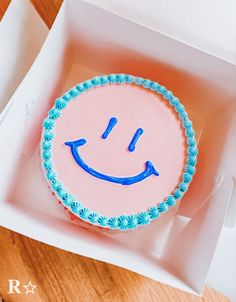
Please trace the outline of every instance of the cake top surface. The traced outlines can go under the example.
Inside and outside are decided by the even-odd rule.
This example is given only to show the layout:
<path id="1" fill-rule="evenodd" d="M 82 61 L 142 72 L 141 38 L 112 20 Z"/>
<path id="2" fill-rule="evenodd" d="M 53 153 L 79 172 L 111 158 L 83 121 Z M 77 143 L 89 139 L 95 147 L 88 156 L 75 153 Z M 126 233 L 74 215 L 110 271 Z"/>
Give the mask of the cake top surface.
<path id="1" fill-rule="evenodd" d="M 50 183 L 52 189 L 64 205 L 77 216 L 91 223 L 109 228 L 130 229 L 146 224 L 157 217 L 183 195 L 187 189 L 195 170 L 197 150 L 192 125 L 184 108 L 171 92 L 155 82 L 127 75 L 110 75 L 98 77 L 80 84 L 73 88 L 62 97 L 56 100 L 54 107 L 49 111 L 48 116 L 44 121 L 44 127 L 42 143 L 42 157 L 46 176 Z"/>

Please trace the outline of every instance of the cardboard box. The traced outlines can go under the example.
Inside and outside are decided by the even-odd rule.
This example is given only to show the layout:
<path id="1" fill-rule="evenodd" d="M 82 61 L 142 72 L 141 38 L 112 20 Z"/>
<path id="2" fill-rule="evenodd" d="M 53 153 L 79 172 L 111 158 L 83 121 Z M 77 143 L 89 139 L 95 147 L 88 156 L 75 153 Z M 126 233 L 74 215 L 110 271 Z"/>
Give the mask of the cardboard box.
<path id="1" fill-rule="evenodd" d="M 236 70 L 233 65 L 158 32 L 79 0 L 69 0 L 64 2 L 44 45 L 34 64 L 10 101 L 12 103 L 0 126 L 0 138 L 2 145 L 0 152 L 1 163 L 0 182 L 0 222 L 3 226 L 46 243 L 83 255 L 118 265 L 189 292 L 201 295 L 203 289 L 228 207 L 235 189 L 234 178 L 236 173 L 235 164 L 236 141 L 232 139 L 236 133 L 235 112 L 235 104 L 236 88 L 234 79 Z M 188 192 L 178 207 L 172 209 L 149 227 L 130 232 L 113 235 L 91 232 L 70 221 L 63 210 L 58 209 L 57 204 L 47 187 L 40 167 L 39 148 L 42 121 L 55 99 L 78 82 L 99 74 L 116 73 L 121 72 L 142 76 L 155 80 L 164 85 L 180 98 L 190 115 L 196 130 L 199 149 L 199 161 L 195 178 Z"/>
<path id="2" fill-rule="evenodd" d="M 31 66 L 39 51 L 46 37 L 48 30 L 45 24 L 28 0 L 21 0 L 23 1 L 13 0 L 10 4 L 1 21 L 0 26 L 0 72 L 0 121 L 1 119 L 1 113 L 4 108 Z"/>

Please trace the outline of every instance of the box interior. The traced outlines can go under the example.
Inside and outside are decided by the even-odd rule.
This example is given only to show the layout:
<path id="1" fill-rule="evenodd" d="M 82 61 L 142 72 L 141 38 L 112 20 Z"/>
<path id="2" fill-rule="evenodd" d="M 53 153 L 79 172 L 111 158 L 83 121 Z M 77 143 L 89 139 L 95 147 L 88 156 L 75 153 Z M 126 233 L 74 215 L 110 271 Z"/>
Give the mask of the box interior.
<path id="1" fill-rule="evenodd" d="M 73 0 L 64 4 L 37 60 L 12 101 L 13 105 L 5 116 L 0 126 L 0 139 L 4 144 L 0 151 L 0 155 L 4 160 L 3 167 L 4 175 L 0 175 L 1 194 L 0 205 L 4 209 L 14 208 L 15 222 L 8 222 L 8 227 L 14 229 L 20 216 L 23 222 L 21 232 L 54 245 L 128 268 L 161 281 L 194 293 L 201 293 L 217 240 L 232 193 L 235 188 L 231 178 L 235 175 L 235 141 L 231 139 L 236 132 L 235 113 L 235 104 L 236 88 L 234 83 L 236 72 L 235 66 L 220 60 L 146 28 L 80 1 Z M 47 187 L 40 167 L 39 148 L 42 121 L 55 99 L 77 83 L 97 75 L 122 72 L 144 77 L 155 80 L 173 91 L 174 95 L 178 96 L 188 111 L 196 132 L 199 150 L 199 158 L 196 175 L 187 193 L 178 207 L 172 209 L 149 227 L 132 232 L 113 235 L 104 233 L 102 234 L 83 229 L 75 222 L 69 220 L 64 210 L 60 209 Z M 212 210 L 214 212 L 210 230 L 215 230 L 210 241 L 207 256 L 202 251 L 203 263 L 202 274 L 197 281 L 193 277 L 194 271 L 185 275 L 171 262 L 179 260 L 168 255 L 166 249 L 174 243 L 175 248 L 181 244 L 172 240 L 185 231 L 188 235 L 182 237 L 182 246 L 189 242 L 196 227 L 200 230 L 191 241 L 193 248 L 206 239 L 203 230 L 210 223 Z M 48 234 L 58 233 L 55 239 L 48 240 L 48 235 L 43 238 L 46 224 L 51 229 Z M 187 249 L 184 254 L 189 265 L 196 259 L 196 252 L 188 256 Z M 31 233 L 25 229 L 29 222 L 34 226 Z M 221 203 L 215 200 L 220 191 Z M 37 233 L 36 228 L 42 229 L 42 234 Z M 215 208 L 210 207 L 211 203 L 215 202 Z M 208 215 L 201 214 L 203 208 Z M 234 224 L 235 216 L 230 220 Z M 94 251 L 87 251 L 95 246 Z"/>

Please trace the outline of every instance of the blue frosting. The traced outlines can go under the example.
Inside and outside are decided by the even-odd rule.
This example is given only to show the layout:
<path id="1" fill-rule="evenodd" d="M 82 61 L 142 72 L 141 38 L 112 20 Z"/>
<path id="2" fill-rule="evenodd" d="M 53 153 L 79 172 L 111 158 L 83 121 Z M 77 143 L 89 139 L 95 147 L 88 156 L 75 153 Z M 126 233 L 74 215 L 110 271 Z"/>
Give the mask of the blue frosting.
<path id="1" fill-rule="evenodd" d="M 52 183 L 52 187 L 53 191 L 57 193 L 58 194 L 63 190 L 63 186 L 61 182 L 56 181 L 55 183 Z"/>
<path id="2" fill-rule="evenodd" d="M 107 226 L 108 221 L 108 217 L 106 216 L 100 216 L 97 221 L 101 226 Z"/>
<path id="3" fill-rule="evenodd" d="M 54 137 L 54 133 L 51 131 L 46 131 L 44 134 L 44 140 L 47 141 L 51 141 Z"/>
<path id="4" fill-rule="evenodd" d="M 67 106 L 68 102 L 69 101 L 67 101 L 62 98 L 61 99 L 57 99 L 55 103 L 55 107 L 59 110 L 61 110 L 65 108 Z"/>
<path id="5" fill-rule="evenodd" d="M 81 219 L 86 220 L 87 220 L 89 216 L 91 213 L 89 209 L 87 208 L 83 208 L 79 211 L 79 215 Z"/>
<path id="6" fill-rule="evenodd" d="M 157 219 L 161 213 L 166 212 L 168 208 L 176 204 L 176 200 L 182 198 L 183 194 L 186 192 L 195 172 L 195 166 L 197 162 L 197 147 L 192 124 L 184 107 L 180 102 L 178 98 L 174 96 L 172 92 L 168 90 L 163 86 L 156 82 L 126 74 L 110 74 L 96 77 L 92 79 L 79 84 L 68 91 L 60 98 L 56 100 L 53 108 L 48 112 L 48 116 L 43 122 L 44 131 L 42 136 L 41 153 L 46 176 L 53 190 L 64 205 L 69 208 L 76 215 L 82 219 L 99 226 L 123 230 L 135 229 L 139 226 L 149 224 L 151 220 Z M 165 201 L 156 206 L 150 208 L 146 211 L 138 214 L 130 215 L 122 215 L 118 217 L 112 217 L 102 216 L 98 213 L 92 212 L 76 199 L 73 195 L 69 194 L 62 184 L 58 179 L 51 160 L 52 156 L 52 142 L 55 136 L 53 129 L 55 125 L 55 121 L 61 116 L 61 112 L 66 108 L 70 101 L 77 97 L 82 93 L 94 87 L 111 84 L 131 84 L 133 83 L 146 88 L 163 96 L 175 110 L 178 114 L 184 128 L 188 146 L 187 151 L 187 158 L 182 180 L 177 187 L 173 194 L 167 197 Z M 133 150 L 137 141 L 134 140 L 129 149 Z M 149 161 L 145 164 L 153 166 Z M 151 173 L 145 170 L 146 172 Z"/>
<path id="7" fill-rule="evenodd" d="M 117 217 L 111 217 L 108 221 L 108 226 L 113 229 L 117 229 L 119 225 L 119 222 Z"/>
<path id="8" fill-rule="evenodd" d="M 152 207 L 148 210 L 150 218 L 153 220 L 158 218 L 160 216 L 160 212 L 158 208 L 158 206 L 153 206 L 155 207 Z"/>
<path id="9" fill-rule="evenodd" d="M 85 88 L 83 84 L 80 84 L 76 86 L 76 88 L 79 93 L 83 93 L 85 90 Z"/>
<path id="10" fill-rule="evenodd" d="M 112 83 L 116 83 L 117 81 L 117 79 L 116 74 L 112 74 L 108 76 L 108 78 L 111 84 Z"/>
<path id="11" fill-rule="evenodd" d="M 107 138 L 116 124 L 117 124 L 118 120 L 116 117 L 112 117 L 109 121 L 108 125 L 106 129 L 102 135 L 102 138 L 105 139 Z"/>
<path id="12" fill-rule="evenodd" d="M 187 164 L 185 168 L 185 171 L 192 175 L 195 174 L 196 169 L 194 165 Z"/>
<path id="13" fill-rule="evenodd" d="M 42 149 L 45 151 L 49 151 L 50 150 L 52 145 L 51 141 L 44 141 L 42 144 Z"/>
<path id="14" fill-rule="evenodd" d="M 95 224 L 93 223 L 97 223 L 99 216 L 99 214 L 94 212 L 92 213 L 88 216 L 88 220 L 92 223 Z"/>
<path id="15" fill-rule="evenodd" d="M 150 222 L 150 217 L 148 212 L 142 212 L 138 214 L 138 224 L 143 225 L 149 224 Z"/>
<path id="16" fill-rule="evenodd" d="M 135 133 L 128 147 L 128 149 L 131 153 L 132 152 L 135 150 L 136 144 L 141 135 L 145 132 L 144 131 L 142 128 L 138 128 Z"/>
<path id="17" fill-rule="evenodd" d="M 186 192 L 188 188 L 189 184 L 190 183 L 182 182 L 179 184 L 179 188 L 182 192 Z"/>
<path id="18" fill-rule="evenodd" d="M 191 164 L 189 165 L 195 166 L 197 162 L 197 157 L 195 156 L 189 156 L 187 160 L 187 164 Z"/>
<path id="19" fill-rule="evenodd" d="M 82 208 L 83 209 L 84 209 L 79 202 L 73 201 L 72 200 L 69 204 L 71 209 L 73 213 L 79 215 Z"/>
<path id="20" fill-rule="evenodd" d="M 48 172 L 52 171 L 53 167 L 52 162 L 50 161 L 44 161 L 44 167 L 46 171 L 47 172 Z"/>
<path id="21" fill-rule="evenodd" d="M 52 130 L 54 126 L 55 123 L 53 119 L 46 118 L 43 123 L 43 125 L 44 129 L 48 130 Z"/>
<path id="22" fill-rule="evenodd" d="M 172 195 L 168 196 L 166 199 L 166 203 L 169 207 L 177 205 L 176 204 L 176 198 Z"/>
<path id="23" fill-rule="evenodd" d="M 56 108 L 52 108 L 49 112 L 48 114 L 51 119 L 56 119 L 60 117 L 61 115 L 61 114 L 60 110 Z"/>
<path id="24" fill-rule="evenodd" d="M 118 220 L 118 224 L 121 230 L 124 230 L 128 228 L 128 222 L 129 224 L 128 217 L 125 215 L 123 215 L 119 217 Z"/>
<path id="25" fill-rule="evenodd" d="M 179 189 L 176 189 L 174 193 L 173 194 L 173 195 L 177 200 L 181 198 L 182 198 L 183 194 L 183 191 Z"/>
<path id="26" fill-rule="evenodd" d="M 137 228 L 138 224 L 138 219 L 137 215 L 129 215 L 128 218 L 128 226 L 127 224 L 128 229 L 133 229 Z"/>
<path id="27" fill-rule="evenodd" d="M 71 152 L 74 159 L 79 166 L 88 173 L 93 176 L 100 179 L 118 184 L 127 185 L 131 185 L 135 183 L 139 182 L 151 176 L 152 175 L 159 176 L 159 172 L 155 169 L 154 165 L 149 161 L 146 162 L 146 166 L 144 171 L 134 176 L 124 177 L 119 177 L 107 175 L 100 172 L 94 169 L 85 163 L 80 154 L 78 151 L 78 148 L 86 144 L 87 141 L 84 139 L 80 139 L 72 142 L 65 142 L 65 145 L 69 146 L 71 148 Z"/>
<path id="28" fill-rule="evenodd" d="M 69 91 L 63 95 L 62 99 L 67 102 L 70 102 L 72 100 L 72 96 L 71 91 Z M 72 88 L 73 90 L 75 89 L 73 88 Z M 61 109 L 63 109 L 62 107 Z"/>
<path id="29" fill-rule="evenodd" d="M 159 211 L 162 212 L 166 212 L 168 209 L 168 204 L 165 202 L 163 202 L 159 204 L 158 207 Z"/>

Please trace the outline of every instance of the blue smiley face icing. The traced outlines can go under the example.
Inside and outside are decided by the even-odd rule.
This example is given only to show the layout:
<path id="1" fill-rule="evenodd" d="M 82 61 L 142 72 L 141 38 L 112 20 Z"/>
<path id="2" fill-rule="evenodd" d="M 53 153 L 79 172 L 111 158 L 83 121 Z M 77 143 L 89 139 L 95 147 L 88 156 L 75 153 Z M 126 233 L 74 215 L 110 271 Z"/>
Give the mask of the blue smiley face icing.
<path id="1" fill-rule="evenodd" d="M 112 74 L 112 75 L 96 77 L 74 87 L 66 93 L 60 98 L 55 101 L 55 105 L 51 109 L 43 123 L 43 128 L 41 146 L 41 157 L 44 170 L 51 189 L 64 206 L 76 216 L 82 220 L 94 225 L 110 229 L 129 230 L 146 225 L 155 220 L 164 212 L 168 211 L 169 207 L 175 206 L 177 200 L 181 199 L 187 190 L 195 172 L 195 168 L 197 161 L 197 147 L 191 121 L 189 119 L 184 107 L 174 95 L 164 87 L 155 82 L 130 75 L 120 74 Z M 52 145 L 56 136 L 54 128 L 57 119 L 59 119 L 64 109 L 68 106 L 71 101 L 87 91 L 96 87 L 107 85 L 118 85 L 116 84 L 137 85 L 149 90 L 162 96 L 166 102 L 173 107 L 182 123 L 185 133 L 187 145 L 186 152 L 186 162 L 181 180 L 171 195 L 167 196 L 166 198 L 144 212 L 110 217 L 99 214 L 84 206 L 82 202 L 77 200 L 64 186 L 62 181 L 58 179 L 57 172 L 54 167 L 52 149 Z M 76 140 L 63 142 L 68 149 L 68 152 L 73 158 L 78 167 L 93 177 L 103 182 L 110 182 L 113 186 L 122 185 L 128 187 L 147 180 L 151 177 L 161 177 L 158 168 L 158 163 L 154 163 L 147 159 L 144 163 L 144 169 L 135 175 L 121 176 L 108 175 L 97 170 L 86 163 L 82 157 L 80 151 L 87 143 L 87 139 L 83 137 Z M 138 146 L 138 142 L 145 133 L 145 129 L 138 128 L 131 139 L 129 145 L 125 147 L 130 152 L 134 152 Z M 111 117 L 105 130 L 101 135 L 101 142 L 108 139 L 112 131 L 118 122 L 118 117 Z"/>
<path id="2" fill-rule="evenodd" d="M 159 172 L 155 168 L 151 161 L 146 161 L 145 166 L 145 170 L 138 174 L 134 176 L 124 177 L 120 177 L 110 176 L 99 172 L 94 169 L 86 164 L 81 157 L 78 150 L 79 148 L 87 143 L 86 139 L 83 138 L 78 140 L 70 142 L 65 142 L 65 145 L 70 147 L 72 155 L 77 164 L 88 173 L 93 176 L 102 180 L 124 185 L 131 185 L 144 180 L 152 175 L 159 176 Z M 135 149 L 136 144 L 139 138 L 143 133 L 143 129 L 139 128 L 135 133 L 129 145 L 128 150 L 132 153 Z M 119 120 L 113 116 L 110 120 L 108 125 L 105 131 L 102 135 L 102 139 L 107 139 L 110 133 Z"/>

